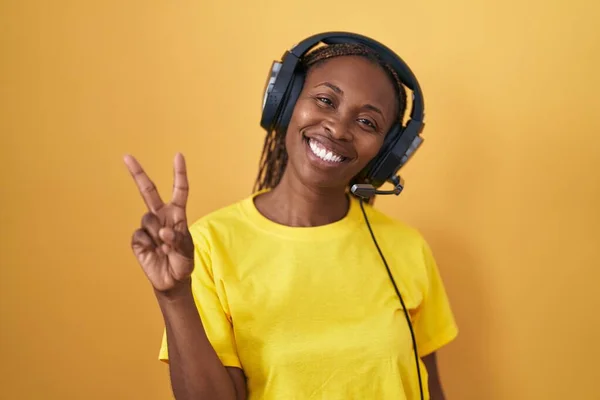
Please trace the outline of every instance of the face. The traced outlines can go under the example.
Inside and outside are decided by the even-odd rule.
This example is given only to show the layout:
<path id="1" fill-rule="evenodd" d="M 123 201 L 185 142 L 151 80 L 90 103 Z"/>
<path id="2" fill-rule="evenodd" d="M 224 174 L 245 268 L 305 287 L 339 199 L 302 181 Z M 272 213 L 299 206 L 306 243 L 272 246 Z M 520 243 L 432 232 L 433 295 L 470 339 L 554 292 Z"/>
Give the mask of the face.
<path id="1" fill-rule="evenodd" d="M 382 146 L 386 134 L 394 123 L 396 104 L 396 98 L 393 84 L 383 68 L 371 61 L 359 56 L 340 56 L 328 60 L 310 69 L 293 113 L 286 136 L 286 147 L 288 154 L 288 169 L 307 186 L 326 188 L 345 188 L 349 183 L 377 154 Z"/>

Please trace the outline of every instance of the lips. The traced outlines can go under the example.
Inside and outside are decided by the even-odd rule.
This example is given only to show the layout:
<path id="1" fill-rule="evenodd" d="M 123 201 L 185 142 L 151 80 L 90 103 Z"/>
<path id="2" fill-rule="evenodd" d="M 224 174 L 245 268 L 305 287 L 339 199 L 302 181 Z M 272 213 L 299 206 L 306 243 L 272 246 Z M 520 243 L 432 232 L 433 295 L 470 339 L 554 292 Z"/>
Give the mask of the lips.
<path id="1" fill-rule="evenodd" d="M 309 139 L 308 144 L 310 148 L 314 155 L 318 157 L 324 161 L 336 163 L 340 163 L 346 159 L 346 158 L 331 151 L 327 149 L 315 140 Z"/>
<path id="2" fill-rule="evenodd" d="M 343 147 L 327 138 L 318 136 L 310 137 L 303 135 L 303 139 L 305 140 L 313 154 L 325 161 L 332 162 L 342 162 L 347 161 L 353 158 L 348 150 L 344 149 Z"/>

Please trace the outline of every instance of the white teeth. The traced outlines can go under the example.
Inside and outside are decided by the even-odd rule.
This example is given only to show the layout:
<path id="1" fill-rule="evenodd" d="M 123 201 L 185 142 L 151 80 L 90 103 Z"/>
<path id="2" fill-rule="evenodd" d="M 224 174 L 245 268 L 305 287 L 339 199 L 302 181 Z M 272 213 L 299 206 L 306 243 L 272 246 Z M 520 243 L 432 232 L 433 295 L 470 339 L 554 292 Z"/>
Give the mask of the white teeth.
<path id="1" fill-rule="evenodd" d="M 341 162 L 343 159 L 343 157 L 332 152 L 324 148 L 319 144 L 315 141 L 309 138 L 309 145 L 313 153 L 317 156 L 325 161 L 334 162 Z"/>

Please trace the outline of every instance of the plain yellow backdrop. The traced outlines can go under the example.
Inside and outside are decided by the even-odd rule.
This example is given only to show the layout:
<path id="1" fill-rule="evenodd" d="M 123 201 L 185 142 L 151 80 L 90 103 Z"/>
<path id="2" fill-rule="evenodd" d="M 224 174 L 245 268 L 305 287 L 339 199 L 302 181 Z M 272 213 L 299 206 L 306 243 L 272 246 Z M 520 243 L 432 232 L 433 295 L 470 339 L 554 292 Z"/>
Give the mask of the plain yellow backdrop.
<path id="1" fill-rule="evenodd" d="M 426 143 L 405 169 L 406 191 L 398 198 L 379 198 L 375 206 L 420 228 L 433 247 L 462 331 L 458 340 L 440 353 L 441 372 L 449 400 L 598 399 L 599 318 L 600 174 L 599 35 L 600 6 L 591 0 L 418 1 L 256 1 L 2 1 L 0 7 L 0 170 L 1 176 L 0 239 L 0 397 L 8 399 L 170 399 L 167 369 L 157 359 L 163 324 L 150 287 L 129 250 L 129 240 L 145 208 L 121 160 L 125 152 L 136 155 L 167 199 L 170 193 L 173 155 L 181 150 L 187 158 L 192 189 L 189 210 L 191 220 L 250 194 L 264 135 L 259 126 L 262 91 L 271 61 L 303 37 L 325 30 L 349 30 L 372 36 L 396 50 L 411 66 L 422 83 L 426 101 Z"/>

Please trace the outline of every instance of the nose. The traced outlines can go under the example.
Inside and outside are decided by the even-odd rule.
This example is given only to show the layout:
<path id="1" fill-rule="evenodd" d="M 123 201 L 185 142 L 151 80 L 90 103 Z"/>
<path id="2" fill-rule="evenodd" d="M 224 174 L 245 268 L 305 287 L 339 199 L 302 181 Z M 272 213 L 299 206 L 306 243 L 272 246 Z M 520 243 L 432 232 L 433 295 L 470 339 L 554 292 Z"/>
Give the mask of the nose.
<path id="1" fill-rule="evenodd" d="M 339 140 L 348 141 L 352 141 L 353 137 L 352 133 L 349 127 L 350 123 L 346 119 L 348 118 L 331 116 L 325 119 L 322 124 L 325 131 L 332 139 Z"/>

